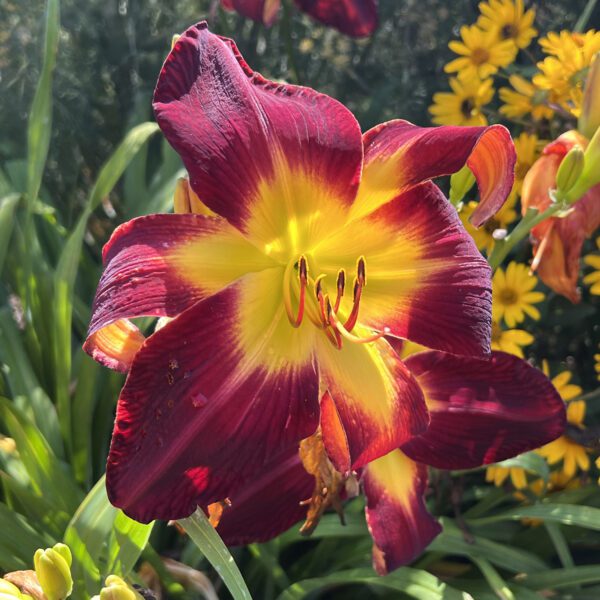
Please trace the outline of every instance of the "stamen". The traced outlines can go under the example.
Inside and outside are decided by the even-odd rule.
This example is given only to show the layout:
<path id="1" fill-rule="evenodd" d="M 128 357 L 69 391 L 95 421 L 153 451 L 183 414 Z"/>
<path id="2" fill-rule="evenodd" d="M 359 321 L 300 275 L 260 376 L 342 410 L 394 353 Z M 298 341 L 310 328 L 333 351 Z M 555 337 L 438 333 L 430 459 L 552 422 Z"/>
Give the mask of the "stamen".
<path id="1" fill-rule="evenodd" d="M 359 278 L 355 278 L 354 284 L 353 295 L 353 305 L 352 310 L 348 318 L 344 324 L 344 328 L 348 331 L 352 331 L 355 326 L 358 319 L 359 310 L 362 293 L 362 286 L 358 279 Z"/>
<path id="2" fill-rule="evenodd" d="M 364 344 L 374 342 L 383 337 L 390 334 L 391 331 L 389 327 L 384 327 L 382 331 L 367 337 L 363 338 L 354 335 L 347 330 L 345 325 L 342 324 L 332 312 L 330 318 L 330 322 L 337 332 L 342 336 L 352 342 Z"/>
<path id="3" fill-rule="evenodd" d="M 286 269 L 284 276 L 284 303 L 288 318 L 292 326 L 295 328 L 299 327 L 302 322 L 304 314 L 305 306 L 306 289 L 308 281 L 308 268 L 306 258 L 302 255 L 298 261 L 298 275 L 300 284 L 299 301 L 298 313 L 294 316 L 292 307 L 290 287 L 291 287 L 291 272 L 293 266 L 291 262 Z"/>
<path id="4" fill-rule="evenodd" d="M 320 309 L 322 324 L 325 327 L 327 327 L 329 323 L 328 319 L 326 315 L 326 309 L 324 296 L 322 290 L 321 281 L 325 278 L 326 274 L 321 274 L 323 275 L 319 275 L 315 281 L 315 292 L 317 300 L 319 304 Z"/>
<path id="5" fill-rule="evenodd" d="M 357 262 L 357 278 L 361 286 L 366 286 L 366 264 L 365 260 L 362 255 Z"/>
<path id="6" fill-rule="evenodd" d="M 346 277 L 344 269 L 340 269 L 338 273 L 337 282 L 337 295 L 333 310 L 336 314 L 338 312 L 341 301 L 344 294 Z"/>

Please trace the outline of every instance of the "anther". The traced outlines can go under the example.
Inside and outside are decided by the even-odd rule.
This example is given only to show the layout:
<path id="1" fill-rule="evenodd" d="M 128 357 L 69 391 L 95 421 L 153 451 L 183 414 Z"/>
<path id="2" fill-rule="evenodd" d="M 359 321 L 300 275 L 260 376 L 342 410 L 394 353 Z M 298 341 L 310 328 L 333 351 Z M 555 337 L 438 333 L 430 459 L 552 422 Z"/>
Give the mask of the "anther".
<path id="1" fill-rule="evenodd" d="M 361 286 L 366 286 L 366 264 L 365 260 L 362 255 L 357 262 L 357 279 Z"/>
<path id="2" fill-rule="evenodd" d="M 298 312 L 296 316 L 294 316 L 291 303 L 290 289 L 291 283 L 291 264 L 289 264 L 284 277 L 284 302 L 289 321 L 294 328 L 299 327 L 302 322 L 304 314 L 305 306 L 306 289 L 308 282 L 308 268 L 306 258 L 302 255 L 297 263 L 298 269 L 298 275 L 300 284 Z"/>
<path id="3" fill-rule="evenodd" d="M 338 273 L 337 282 L 337 295 L 333 310 L 336 314 L 338 312 L 341 301 L 344 294 L 346 277 L 344 269 L 340 269 Z"/>

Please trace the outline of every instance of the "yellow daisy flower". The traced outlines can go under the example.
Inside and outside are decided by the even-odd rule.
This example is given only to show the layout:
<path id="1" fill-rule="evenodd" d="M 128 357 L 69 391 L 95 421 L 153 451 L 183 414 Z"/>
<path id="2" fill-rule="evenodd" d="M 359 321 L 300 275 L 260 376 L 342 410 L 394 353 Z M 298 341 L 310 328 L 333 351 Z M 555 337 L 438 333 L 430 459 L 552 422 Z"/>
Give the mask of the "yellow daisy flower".
<path id="1" fill-rule="evenodd" d="M 595 364 L 594 367 L 596 374 L 597 372 L 597 378 L 599 382 L 600 380 L 600 353 L 594 355 Z"/>
<path id="2" fill-rule="evenodd" d="M 493 82 L 490 78 L 482 82 L 477 78 L 466 79 L 460 78 L 450 78 L 449 82 L 452 92 L 442 92 L 434 94 L 433 98 L 434 104 L 429 107 L 433 123 L 440 125 L 482 126 L 487 124 L 487 120 L 481 111 L 482 107 L 490 103 L 494 95 Z"/>
<path id="3" fill-rule="evenodd" d="M 512 354 L 524 359 L 523 347 L 529 345 L 534 342 L 534 337 L 526 331 L 514 329 L 508 330 L 503 330 L 501 326 L 496 322 L 492 320 L 491 347 L 492 350 L 497 350 Z"/>
<path id="4" fill-rule="evenodd" d="M 499 39 L 512 41 L 517 48 L 526 48 L 530 44 L 533 37 L 537 34 L 537 30 L 533 27 L 535 16 L 535 9 L 525 11 L 522 0 L 489 0 L 479 4 L 480 16 L 476 24 L 483 30 L 493 32 Z"/>
<path id="5" fill-rule="evenodd" d="M 514 208 L 514 203 L 516 197 L 508 199 L 499 211 L 480 228 L 475 228 L 468 220 L 479 203 L 472 201 L 463 204 L 459 212 L 459 215 L 464 226 L 475 242 L 480 251 L 486 251 L 489 255 L 494 245 L 495 241 L 493 237 L 493 232 L 498 229 L 505 229 L 517 219 L 517 214 Z"/>
<path id="6" fill-rule="evenodd" d="M 485 79 L 497 72 L 499 67 L 504 67 L 512 63 L 516 56 L 516 49 L 513 41 L 499 41 L 496 37 L 494 32 L 483 31 L 475 25 L 470 26 L 462 26 L 460 30 L 462 41 L 451 41 L 448 47 L 460 57 L 445 65 L 444 70 L 449 73 L 458 72 L 466 78 L 476 77 L 480 79 Z"/>
<path id="7" fill-rule="evenodd" d="M 495 273 L 492 282 L 493 305 L 492 310 L 493 319 L 499 322 L 503 318 L 509 328 L 525 320 L 525 314 L 537 320 L 541 317 L 537 308 L 532 305 L 543 301 L 545 296 L 542 292 L 533 291 L 537 283 L 537 278 L 529 273 L 529 269 L 526 265 L 517 263 L 513 261 L 508 266 L 505 271 L 499 268 Z"/>
<path id="8" fill-rule="evenodd" d="M 553 115 L 553 110 L 546 104 L 549 97 L 549 91 L 539 89 L 529 81 L 518 75 L 510 75 L 509 81 L 513 89 L 502 87 L 499 92 L 501 100 L 505 103 L 500 107 L 500 112 L 509 118 L 518 118 L 531 114 L 534 120 L 551 119 Z"/>
<path id="9" fill-rule="evenodd" d="M 566 434 L 557 439 L 536 451 L 545 458 L 551 466 L 562 461 L 562 471 L 566 477 L 571 478 L 575 476 L 578 468 L 584 471 L 589 470 L 590 464 L 589 457 L 585 448 L 571 439 Z M 572 400 L 567 407 L 567 420 L 569 425 L 584 429 L 583 423 L 585 416 L 586 405 L 584 400 Z"/>
<path id="10" fill-rule="evenodd" d="M 584 257 L 584 263 L 593 268 L 594 270 L 583 278 L 584 283 L 591 285 L 590 289 L 590 293 L 594 295 L 600 295 L 600 254 L 592 254 Z M 600 236 L 596 241 L 597 246 L 600 248 Z"/>
<path id="11" fill-rule="evenodd" d="M 565 30 L 558 33 L 554 32 L 549 32 L 546 36 L 539 39 L 538 42 L 544 53 L 560 57 L 577 50 L 585 48 L 584 52 L 590 52 L 594 53 L 594 48 L 600 49 L 600 33 L 592 29 L 582 33 Z"/>
<path id="12" fill-rule="evenodd" d="M 540 141 L 537 135 L 523 132 L 518 137 L 513 139 L 517 157 L 517 161 L 515 167 L 515 180 L 513 192 L 520 195 L 524 178 L 531 167 L 538 157 L 540 152 L 540 147 L 545 143 Z"/>
<path id="13" fill-rule="evenodd" d="M 503 467 L 494 465 L 487 468 L 486 473 L 486 482 L 493 482 L 496 487 L 501 487 L 509 476 L 512 484 L 516 489 L 522 489 L 527 487 L 527 478 L 525 469 L 518 467 Z"/>

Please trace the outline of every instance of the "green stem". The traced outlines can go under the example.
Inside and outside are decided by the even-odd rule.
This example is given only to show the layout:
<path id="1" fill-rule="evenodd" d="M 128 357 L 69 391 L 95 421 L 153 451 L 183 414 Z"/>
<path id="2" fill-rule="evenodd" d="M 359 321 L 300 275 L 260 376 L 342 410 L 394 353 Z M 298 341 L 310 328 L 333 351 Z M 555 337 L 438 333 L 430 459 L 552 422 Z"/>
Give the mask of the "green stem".
<path id="1" fill-rule="evenodd" d="M 582 32 L 585 28 L 597 3 L 597 0 L 588 0 L 588 1 L 585 7 L 577 21 L 573 29 L 574 32 Z"/>
<path id="2" fill-rule="evenodd" d="M 494 271 L 499 266 L 514 247 L 522 240 L 527 237 L 532 228 L 566 208 L 564 204 L 560 202 L 556 202 L 541 213 L 536 208 L 530 208 L 522 219 L 517 225 L 513 231 L 502 240 L 497 240 L 488 261 Z"/>
<path id="3" fill-rule="evenodd" d="M 251 595 L 238 568 L 223 541 L 210 523 L 202 510 L 198 508 L 194 514 L 187 518 L 178 521 L 188 534 L 191 539 L 222 578 L 234 600 L 251 600 Z"/>
<path id="4" fill-rule="evenodd" d="M 479 569 L 490 586 L 498 597 L 502 600 L 515 600 L 514 595 L 506 583 L 489 561 L 483 558 L 475 556 L 471 556 L 470 558 Z"/>
<path id="5" fill-rule="evenodd" d="M 291 23 L 292 19 L 292 10 L 288 1 L 284 1 L 283 4 L 284 16 L 283 14 L 282 28 L 285 39 L 286 52 L 288 61 L 288 65 L 294 80 L 293 83 L 300 85 L 301 81 L 295 56 L 292 35 L 292 27 Z"/>

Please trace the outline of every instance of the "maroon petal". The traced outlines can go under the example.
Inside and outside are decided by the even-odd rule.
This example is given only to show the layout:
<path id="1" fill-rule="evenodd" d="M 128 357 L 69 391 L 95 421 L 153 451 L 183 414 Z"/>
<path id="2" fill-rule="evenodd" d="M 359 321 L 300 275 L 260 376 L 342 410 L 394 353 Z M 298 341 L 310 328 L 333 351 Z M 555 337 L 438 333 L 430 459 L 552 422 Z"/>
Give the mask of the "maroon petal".
<path id="1" fill-rule="evenodd" d="M 480 226 L 500 209 L 512 189 L 516 154 L 510 134 L 506 128 L 500 125 L 485 127 L 459 127 L 453 126 L 431 127 L 420 127 L 403 120 L 395 120 L 377 126 L 363 135 L 365 152 L 363 178 L 353 213 L 357 215 L 367 214 L 411 187 L 429 179 L 454 173 L 467 164 L 476 177 L 480 193 L 480 203 L 470 218 L 475 226 Z"/>
<path id="2" fill-rule="evenodd" d="M 196 304 L 147 339 L 135 357 L 120 397 L 107 468 L 107 488 L 111 502 L 137 521 L 146 522 L 155 519 L 176 519 L 188 516 L 199 505 L 207 505 L 231 496 L 244 481 L 255 476 L 275 457 L 298 446 L 299 441 L 313 434 L 319 423 L 318 378 L 310 354 L 298 352 L 298 332 L 284 323 L 289 339 L 271 337 L 278 322 L 275 314 L 268 314 L 264 306 L 257 312 L 255 294 L 274 287 L 281 275 L 278 270 L 268 282 L 263 274 L 250 275 L 222 291 Z M 264 321 L 270 326 L 262 330 L 256 328 Z"/>
<path id="3" fill-rule="evenodd" d="M 441 525 L 428 513 L 423 496 L 427 485 L 427 469 L 425 465 L 414 462 L 398 449 L 369 464 L 364 471 L 363 480 L 364 491 L 367 498 L 366 515 L 368 526 L 374 541 L 373 554 L 373 566 L 379 574 L 384 574 L 414 560 L 441 531 Z"/>
<path id="4" fill-rule="evenodd" d="M 541 446 L 557 438 L 563 433 L 565 425 L 565 408 L 559 394 L 546 376 L 523 360 L 513 355 L 494 351 L 490 360 L 480 360 L 431 351 L 412 355 L 406 359 L 406 365 L 412 371 L 423 390 L 431 417 L 429 429 L 402 446 L 402 450 L 413 459 L 438 468 L 453 469 L 472 468 L 506 459 Z"/>
<path id="5" fill-rule="evenodd" d="M 289 221 L 313 218 L 315 210 L 339 215 L 340 209 L 351 204 L 355 197 L 362 165 L 362 139 L 359 125 L 353 115 L 337 101 L 309 89 L 268 81 L 248 67 L 232 41 L 211 34 L 204 22 L 190 28 L 179 38 L 162 69 L 154 96 L 156 118 L 167 139 L 181 156 L 190 176 L 191 186 L 207 206 L 249 235 L 259 244 L 272 245 L 274 240 L 279 240 Z M 320 238 L 326 231 L 319 231 L 314 234 Z"/>
<path id="6" fill-rule="evenodd" d="M 104 270 L 96 292 L 88 334 L 84 349 L 94 358 L 106 366 L 126 372 L 144 337 L 127 319 L 144 316 L 175 316 L 191 306 L 198 300 L 219 290 L 246 272 L 271 267 L 273 263 L 242 237 L 238 231 L 222 219 L 192 214 L 157 214 L 131 220 L 117 228 L 103 250 Z M 224 265 L 223 256 L 230 256 L 228 264 Z"/>
<path id="7" fill-rule="evenodd" d="M 248 481 L 235 493 L 230 498 L 231 506 L 225 509 L 217 528 L 218 532 L 227 545 L 240 545 L 258 542 L 264 542 L 282 533 L 306 516 L 306 508 L 299 503 L 311 497 L 315 483 L 314 478 L 306 472 L 301 462 L 296 448 L 265 466 L 264 471 Z"/>
<path id="8" fill-rule="evenodd" d="M 378 13 L 376 0 L 294 0 L 300 9 L 319 21 L 338 30 L 347 35 L 354 37 L 363 37 L 371 35 L 378 28 Z"/>

